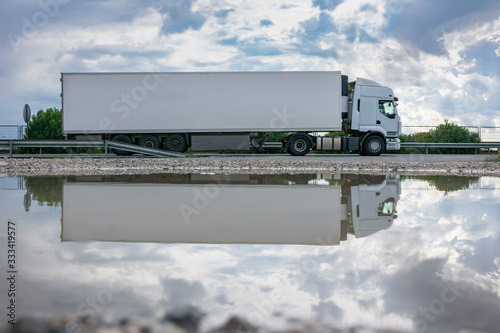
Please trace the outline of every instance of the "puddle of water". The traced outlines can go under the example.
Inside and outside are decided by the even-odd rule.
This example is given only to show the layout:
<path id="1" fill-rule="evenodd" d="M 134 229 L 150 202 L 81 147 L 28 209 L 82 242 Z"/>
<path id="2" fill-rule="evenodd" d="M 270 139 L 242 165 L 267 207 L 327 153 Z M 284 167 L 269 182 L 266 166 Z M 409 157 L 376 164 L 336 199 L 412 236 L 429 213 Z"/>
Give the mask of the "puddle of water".
<path id="1" fill-rule="evenodd" d="M 464 329 L 495 331 L 500 311 L 500 226 L 497 221 L 500 211 L 500 178 L 420 176 L 416 177 L 321 174 L 293 175 L 182 175 L 164 174 L 146 176 L 109 176 L 0 178 L 0 204 L 5 228 L 1 231 L 3 254 L 7 251 L 7 221 L 14 221 L 16 230 L 16 288 L 17 316 L 50 316 L 122 318 L 161 318 L 167 311 L 183 305 L 196 305 L 208 314 L 203 323 L 202 329 L 214 327 L 234 314 L 239 314 L 256 326 L 267 328 L 277 315 L 329 322 L 341 327 L 363 325 L 408 330 L 454 332 Z M 7 296 L 9 286 L 1 284 L 0 294 Z M 8 298 L 3 297 L 1 306 L 6 309 Z M 470 313 L 482 314 L 471 318 Z"/>

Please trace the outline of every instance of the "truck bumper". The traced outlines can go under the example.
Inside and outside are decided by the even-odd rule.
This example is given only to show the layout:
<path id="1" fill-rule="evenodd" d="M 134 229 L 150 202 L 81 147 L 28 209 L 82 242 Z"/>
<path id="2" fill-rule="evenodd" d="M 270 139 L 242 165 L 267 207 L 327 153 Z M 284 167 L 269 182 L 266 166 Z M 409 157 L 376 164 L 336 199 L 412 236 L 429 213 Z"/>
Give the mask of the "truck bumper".
<path id="1" fill-rule="evenodd" d="M 386 145 L 386 150 L 399 150 L 400 148 L 400 139 L 398 138 L 387 138 Z"/>

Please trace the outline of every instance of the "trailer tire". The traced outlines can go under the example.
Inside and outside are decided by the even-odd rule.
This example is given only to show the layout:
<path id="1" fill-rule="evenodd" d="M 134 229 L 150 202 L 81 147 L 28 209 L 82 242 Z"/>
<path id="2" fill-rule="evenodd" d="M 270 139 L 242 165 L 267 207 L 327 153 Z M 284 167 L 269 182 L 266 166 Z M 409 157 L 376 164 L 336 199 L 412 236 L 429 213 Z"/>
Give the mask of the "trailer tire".
<path id="1" fill-rule="evenodd" d="M 374 135 L 367 137 L 363 145 L 363 150 L 367 155 L 372 156 L 378 156 L 385 152 L 385 143 L 383 139 L 379 136 L 377 135 Z"/>
<path id="2" fill-rule="evenodd" d="M 172 134 L 167 136 L 165 140 L 165 149 L 168 150 L 182 153 L 186 152 L 188 147 L 187 144 L 185 136 L 180 134 Z"/>
<path id="3" fill-rule="evenodd" d="M 156 136 L 152 135 L 145 135 L 141 137 L 138 143 L 141 146 L 149 148 L 156 148 L 156 149 L 160 148 L 160 142 L 158 138 Z"/>
<path id="4" fill-rule="evenodd" d="M 127 144 L 131 144 L 133 143 L 131 138 L 127 135 L 117 135 L 112 138 L 112 141 L 125 143 Z M 133 152 L 112 148 L 112 152 L 118 156 L 130 156 L 134 154 Z"/>
<path id="5" fill-rule="evenodd" d="M 310 139 L 307 135 L 303 134 L 297 134 L 295 135 L 294 135 L 290 138 L 288 151 L 291 155 L 296 156 L 303 156 L 307 154 L 311 148 L 311 143 Z"/>

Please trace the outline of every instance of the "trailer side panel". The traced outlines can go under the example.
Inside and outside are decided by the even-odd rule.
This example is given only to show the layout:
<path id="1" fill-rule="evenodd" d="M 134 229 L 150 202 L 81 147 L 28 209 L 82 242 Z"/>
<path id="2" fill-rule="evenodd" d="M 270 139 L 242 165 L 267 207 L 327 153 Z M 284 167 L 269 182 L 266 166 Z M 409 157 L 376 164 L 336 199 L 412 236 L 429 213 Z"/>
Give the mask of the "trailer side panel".
<path id="1" fill-rule="evenodd" d="M 341 72 L 224 72 L 220 73 L 62 73 L 63 95 L 63 130 L 65 134 L 142 133 L 200 133 L 229 132 L 296 132 L 335 131 L 341 129 Z"/>

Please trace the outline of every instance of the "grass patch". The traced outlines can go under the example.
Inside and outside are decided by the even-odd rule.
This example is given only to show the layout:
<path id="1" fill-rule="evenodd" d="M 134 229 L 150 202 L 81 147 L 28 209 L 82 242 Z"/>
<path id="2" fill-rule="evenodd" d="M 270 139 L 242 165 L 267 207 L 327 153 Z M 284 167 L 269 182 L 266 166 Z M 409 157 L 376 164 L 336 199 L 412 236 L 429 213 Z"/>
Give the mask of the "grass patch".
<path id="1" fill-rule="evenodd" d="M 500 162 L 500 152 L 499 154 L 491 156 L 488 156 L 486 159 L 487 162 Z"/>

